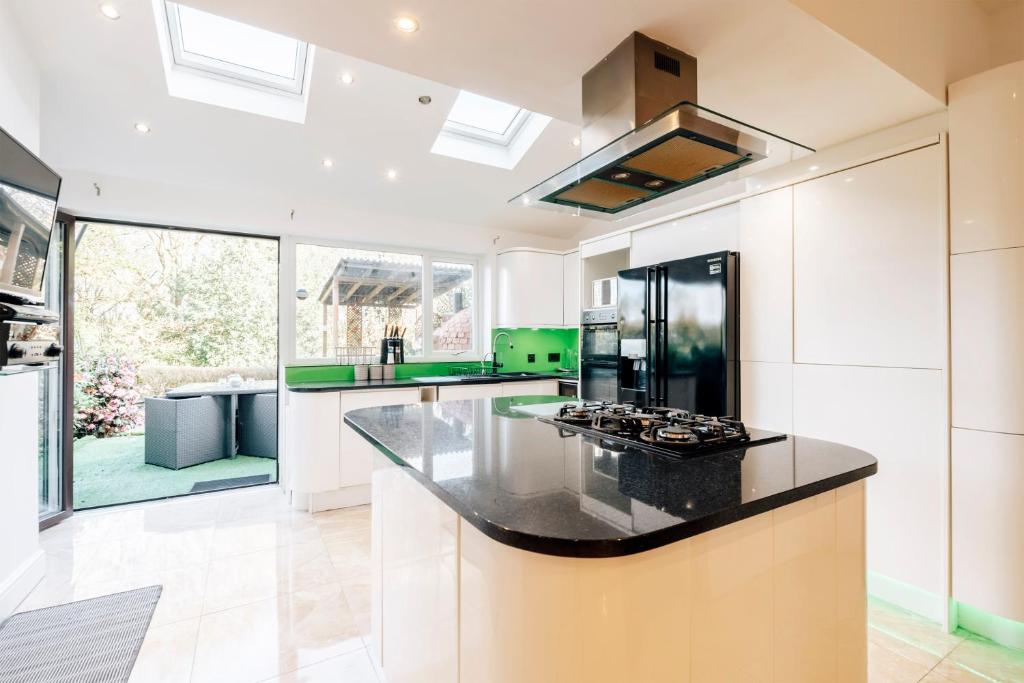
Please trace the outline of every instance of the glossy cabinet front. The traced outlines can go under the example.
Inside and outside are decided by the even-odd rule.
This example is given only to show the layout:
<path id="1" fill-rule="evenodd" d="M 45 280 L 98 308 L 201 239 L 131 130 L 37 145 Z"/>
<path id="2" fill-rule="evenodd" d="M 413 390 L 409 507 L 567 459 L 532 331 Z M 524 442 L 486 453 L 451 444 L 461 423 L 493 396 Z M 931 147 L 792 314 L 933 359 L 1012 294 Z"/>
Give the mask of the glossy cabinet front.
<path id="1" fill-rule="evenodd" d="M 523 249 L 504 252 L 497 255 L 497 307 L 495 327 L 557 327 L 563 325 L 563 259 L 562 254 Z"/>
<path id="2" fill-rule="evenodd" d="M 603 559 L 567 558 L 520 550 L 493 540 L 460 517 L 381 454 L 375 472 L 375 551 L 380 559 L 374 570 L 373 601 L 378 614 L 372 650 L 391 683 L 517 683 L 535 681 L 730 683 L 736 681 L 839 682 L 864 683 L 867 663 L 866 595 L 864 581 L 864 483 L 859 482 L 687 539 L 639 554 Z"/>

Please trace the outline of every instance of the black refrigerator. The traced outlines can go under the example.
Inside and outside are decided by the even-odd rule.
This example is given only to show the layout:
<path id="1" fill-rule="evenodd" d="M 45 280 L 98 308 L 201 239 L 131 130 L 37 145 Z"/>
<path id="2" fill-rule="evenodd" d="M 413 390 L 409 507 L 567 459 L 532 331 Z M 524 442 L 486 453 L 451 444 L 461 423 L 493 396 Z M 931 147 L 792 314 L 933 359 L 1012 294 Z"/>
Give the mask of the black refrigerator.
<path id="1" fill-rule="evenodd" d="M 706 415 L 740 417 L 739 312 L 739 253 L 725 251 L 618 272 L 617 316 L 619 336 L 618 401 L 678 408 Z"/>

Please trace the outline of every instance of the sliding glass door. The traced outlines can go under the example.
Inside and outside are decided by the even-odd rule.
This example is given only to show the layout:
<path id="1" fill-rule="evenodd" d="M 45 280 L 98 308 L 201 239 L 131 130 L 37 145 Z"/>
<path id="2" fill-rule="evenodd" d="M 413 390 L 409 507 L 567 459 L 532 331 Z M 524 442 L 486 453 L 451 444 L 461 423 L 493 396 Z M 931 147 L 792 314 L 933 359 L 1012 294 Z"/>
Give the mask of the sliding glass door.
<path id="1" fill-rule="evenodd" d="M 79 220 L 74 239 L 74 401 L 72 414 L 75 509 L 92 508 L 277 481 L 277 422 L 278 276 L 279 250 L 278 239 L 190 230 Z"/>

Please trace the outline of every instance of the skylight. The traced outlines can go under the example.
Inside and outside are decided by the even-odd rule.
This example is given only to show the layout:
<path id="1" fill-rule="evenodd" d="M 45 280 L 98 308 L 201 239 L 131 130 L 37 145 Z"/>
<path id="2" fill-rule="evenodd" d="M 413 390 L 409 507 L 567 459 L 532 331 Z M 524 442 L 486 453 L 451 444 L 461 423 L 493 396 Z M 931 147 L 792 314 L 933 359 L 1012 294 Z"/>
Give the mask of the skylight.
<path id="1" fill-rule="evenodd" d="M 459 94 L 447 117 L 445 128 L 454 133 L 477 137 L 494 143 L 507 145 L 511 140 L 530 113 L 523 108 L 462 90 Z"/>
<path id="2" fill-rule="evenodd" d="M 432 149 L 433 153 L 508 169 L 514 168 L 550 121 L 550 117 L 531 112 L 521 107 L 496 100 L 463 90 L 458 93 Z"/>
<path id="3" fill-rule="evenodd" d="M 243 81 L 249 84 L 297 95 L 302 95 L 308 54 L 311 48 L 305 42 L 169 1 L 165 3 L 170 45 L 175 65 L 208 73 L 218 77 Z"/>

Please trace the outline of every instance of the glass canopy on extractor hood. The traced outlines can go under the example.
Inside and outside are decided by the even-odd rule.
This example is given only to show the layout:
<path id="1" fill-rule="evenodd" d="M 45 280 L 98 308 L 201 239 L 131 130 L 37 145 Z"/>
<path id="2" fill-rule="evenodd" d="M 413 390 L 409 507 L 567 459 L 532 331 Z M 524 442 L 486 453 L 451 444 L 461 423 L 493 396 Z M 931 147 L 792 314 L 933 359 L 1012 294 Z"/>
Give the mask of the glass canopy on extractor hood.
<path id="1" fill-rule="evenodd" d="M 696 105 L 696 59 L 636 32 L 583 77 L 583 149 L 590 152 L 579 161 L 508 201 L 514 203 L 605 219 L 617 219 L 760 172 L 813 153 L 813 149 Z M 633 129 L 634 121 L 647 121 Z"/>

